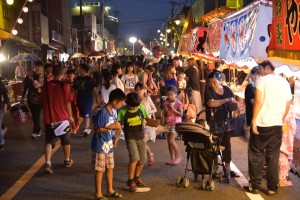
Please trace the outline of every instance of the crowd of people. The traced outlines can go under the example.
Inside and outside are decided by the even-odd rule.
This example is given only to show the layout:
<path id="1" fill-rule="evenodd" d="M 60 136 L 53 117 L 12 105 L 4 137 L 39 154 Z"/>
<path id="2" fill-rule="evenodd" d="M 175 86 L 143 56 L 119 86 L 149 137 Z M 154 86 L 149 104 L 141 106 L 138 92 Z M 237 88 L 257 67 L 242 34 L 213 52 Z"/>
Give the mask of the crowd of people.
<path id="1" fill-rule="evenodd" d="M 180 56 L 162 58 L 159 63 L 153 63 L 145 62 L 142 56 L 121 57 L 82 59 L 72 59 L 68 62 L 62 63 L 55 57 L 44 64 L 40 62 L 35 63 L 32 71 L 25 73 L 22 67 L 25 64 L 21 61 L 16 69 L 16 78 L 23 81 L 23 91 L 21 103 L 25 105 L 25 98 L 32 115 L 33 125 L 32 138 L 36 139 L 43 134 L 41 126 L 41 113 L 43 109 L 43 120 L 45 127 L 46 142 L 45 149 L 45 173 L 52 174 L 51 153 L 55 139 L 59 137 L 64 150 L 65 158 L 64 163 L 65 167 L 71 167 L 73 163 L 70 153 L 70 134 L 79 134 L 79 130 L 84 130 L 80 133 L 85 137 L 93 133 L 91 146 L 93 154 L 93 165 L 95 172 L 95 199 L 105 199 L 101 189 L 103 172 L 107 174 L 107 192 L 109 196 L 123 198 L 123 195 L 115 191 L 113 187 L 113 174 L 114 162 L 113 147 L 117 147 L 119 139 L 124 136 L 129 155 L 128 174 L 128 186 L 131 190 L 147 185 L 141 178 L 143 168 L 146 163 L 150 166 L 154 164 L 154 155 L 147 143 L 150 140 L 155 141 L 157 134 L 164 132 L 167 138 L 168 150 L 171 158 L 165 164 L 172 165 L 178 165 L 182 159 L 176 139 L 175 125 L 187 119 L 184 99 L 188 98 L 189 102 L 195 106 L 195 112 L 198 113 L 205 108 L 218 108 L 230 111 L 229 115 L 220 119 L 222 123 L 228 124 L 222 138 L 223 154 L 226 170 L 232 178 L 240 176 L 230 169 L 231 155 L 231 132 L 233 128 L 233 119 L 239 112 L 235 109 L 231 110 L 232 104 L 236 103 L 233 92 L 226 85 L 226 80 L 221 69 L 222 62 L 217 62 L 214 70 L 205 70 L 205 75 L 194 57 L 186 59 Z M 277 190 L 279 153 L 282 135 L 282 123 L 287 115 L 292 97 L 290 87 L 284 79 L 274 74 L 274 66 L 269 62 L 264 62 L 253 68 L 245 94 L 247 110 L 247 125 L 253 127 L 249 144 L 249 162 L 250 186 L 243 188 L 249 192 L 257 193 L 262 177 L 264 151 L 266 151 L 266 159 L 268 187 L 268 194 L 273 195 Z M 6 90 L 0 88 L 2 97 L 0 115 L 0 124 L 9 101 Z M 201 98 L 202 87 L 200 83 L 200 78 L 205 76 L 206 80 L 204 98 Z M 161 125 L 153 127 L 147 123 L 161 117 Z M 282 174 L 281 186 L 291 185 L 285 178 L 286 173 Z M 284 94 L 282 98 L 277 98 L 279 89 Z M 2 136 L 0 145 L 4 146 L 4 140 Z M 213 177 L 218 178 L 217 168 Z M 218 132 L 211 127 L 211 131 Z M 159 116 L 158 109 L 162 111 Z M 205 115 L 200 118 L 205 119 Z"/>

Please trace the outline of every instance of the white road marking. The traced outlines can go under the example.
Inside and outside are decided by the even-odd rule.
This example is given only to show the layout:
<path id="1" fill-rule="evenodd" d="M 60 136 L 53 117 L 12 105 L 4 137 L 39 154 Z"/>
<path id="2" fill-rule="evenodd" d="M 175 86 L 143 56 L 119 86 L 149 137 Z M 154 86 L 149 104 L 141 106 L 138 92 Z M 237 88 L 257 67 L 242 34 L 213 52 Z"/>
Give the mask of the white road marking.
<path id="1" fill-rule="evenodd" d="M 248 186 L 248 182 L 247 178 L 243 175 L 233 162 L 231 162 L 230 166 L 232 171 L 238 172 L 237 173 L 241 176 L 239 177 L 235 177 L 235 179 L 239 185 L 243 188 L 244 186 Z M 252 200 L 264 200 L 264 198 L 259 194 L 254 194 L 246 192 L 245 192 L 248 197 Z"/>
<path id="2" fill-rule="evenodd" d="M 3 194 L 0 198 L 4 200 L 13 199 L 18 192 L 27 184 L 40 168 L 44 165 L 45 161 L 45 155 L 42 155 L 24 174 Z M 52 155 L 59 149 L 61 145 L 59 141 L 57 141 L 53 150 L 52 148 Z"/>

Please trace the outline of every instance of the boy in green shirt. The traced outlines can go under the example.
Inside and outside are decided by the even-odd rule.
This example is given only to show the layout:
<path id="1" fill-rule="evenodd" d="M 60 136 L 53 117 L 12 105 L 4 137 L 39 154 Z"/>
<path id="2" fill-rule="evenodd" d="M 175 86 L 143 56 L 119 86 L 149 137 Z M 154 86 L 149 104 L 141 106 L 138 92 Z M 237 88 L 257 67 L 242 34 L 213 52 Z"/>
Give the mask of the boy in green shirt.
<path id="1" fill-rule="evenodd" d="M 124 125 L 124 130 L 126 145 L 129 153 L 130 161 L 128 168 L 128 185 L 132 191 L 135 191 L 136 187 L 144 187 L 147 185 L 141 180 L 140 176 L 146 161 L 146 145 L 144 140 L 145 132 L 144 134 L 143 120 L 147 119 L 148 114 L 143 105 L 140 104 L 140 99 L 137 93 L 129 93 L 127 96 L 127 100 L 125 101 L 127 105 L 121 108 L 118 114 L 118 121 Z"/>

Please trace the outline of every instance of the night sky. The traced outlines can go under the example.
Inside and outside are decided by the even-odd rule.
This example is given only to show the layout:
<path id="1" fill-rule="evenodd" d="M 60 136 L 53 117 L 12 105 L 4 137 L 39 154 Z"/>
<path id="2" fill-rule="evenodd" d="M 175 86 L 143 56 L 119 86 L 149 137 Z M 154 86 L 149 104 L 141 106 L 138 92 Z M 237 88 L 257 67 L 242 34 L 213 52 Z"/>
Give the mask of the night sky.
<path id="1" fill-rule="evenodd" d="M 112 11 L 116 10 L 119 11 L 120 31 L 120 37 L 125 36 L 135 36 L 146 40 L 150 38 L 151 34 L 155 34 L 156 32 L 161 26 L 164 20 L 171 16 L 171 0 L 104 0 L 104 6 L 110 6 Z M 97 2 L 97 0 L 83 0 L 83 2 Z M 72 7 L 76 2 L 80 2 L 77 0 L 72 0 Z M 185 0 L 175 0 L 175 2 L 185 2 Z M 110 11 L 110 15 L 114 15 L 114 13 Z M 177 9 L 180 7 L 176 7 Z"/>

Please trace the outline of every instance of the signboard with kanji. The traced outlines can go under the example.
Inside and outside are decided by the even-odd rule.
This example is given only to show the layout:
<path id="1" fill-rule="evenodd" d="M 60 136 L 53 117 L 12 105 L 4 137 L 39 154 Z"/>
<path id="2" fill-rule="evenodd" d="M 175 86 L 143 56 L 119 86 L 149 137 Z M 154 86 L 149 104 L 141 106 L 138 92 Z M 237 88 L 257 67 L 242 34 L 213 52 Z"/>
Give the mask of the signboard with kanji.
<path id="1" fill-rule="evenodd" d="M 274 56 L 291 59 L 300 59 L 300 0 L 273 0 L 273 17 L 272 24 L 269 30 L 271 39 L 269 47 L 269 56 L 275 57 Z"/>

